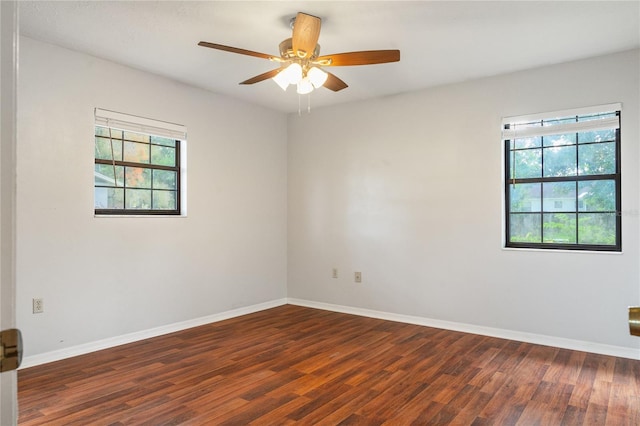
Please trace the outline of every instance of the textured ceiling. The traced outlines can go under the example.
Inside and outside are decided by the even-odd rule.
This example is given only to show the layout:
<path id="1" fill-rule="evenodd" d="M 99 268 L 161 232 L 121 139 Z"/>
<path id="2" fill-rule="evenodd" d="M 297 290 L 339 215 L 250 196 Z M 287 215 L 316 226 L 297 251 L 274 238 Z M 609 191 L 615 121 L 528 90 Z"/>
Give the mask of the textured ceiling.
<path id="1" fill-rule="evenodd" d="M 322 17 L 320 42 L 323 54 L 380 49 L 401 49 L 400 63 L 349 67 L 332 67 L 331 71 L 350 86 L 337 94 L 323 88 L 311 94 L 312 107 L 316 107 L 388 95 L 640 47 L 640 1 L 541 1 L 533 2 L 511 1 L 408 1 L 317 1 L 313 2 L 265 1 L 116 1 L 19 1 L 20 27 L 24 35 L 174 79 L 192 85 L 281 111 L 297 112 L 299 99 L 293 87 L 284 92 L 274 82 L 266 81 L 250 86 L 239 86 L 238 82 L 276 67 L 267 60 L 199 47 L 197 43 L 202 40 L 277 55 L 279 42 L 291 35 L 289 20 L 299 11 Z"/>

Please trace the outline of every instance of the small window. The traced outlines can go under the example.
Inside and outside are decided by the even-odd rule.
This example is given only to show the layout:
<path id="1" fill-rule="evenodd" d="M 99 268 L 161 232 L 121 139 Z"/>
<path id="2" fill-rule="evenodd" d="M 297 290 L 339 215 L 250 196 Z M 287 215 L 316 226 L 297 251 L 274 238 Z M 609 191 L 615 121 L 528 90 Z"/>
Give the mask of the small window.
<path id="1" fill-rule="evenodd" d="M 112 214 L 125 215 L 181 215 L 181 148 L 186 140 L 186 133 L 181 126 L 114 112 L 96 109 L 96 120 L 94 136 L 95 153 L 94 166 L 94 207 L 96 215 L 108 215 Z"/>
<path id="2" fill-rule="evenodd" d="M 589 108 L 560 113 L 538 114 L 534 116 L 503 119 L 504 158 L 505 164 L 505 247 L 580 250 L 621 251 L 621 239 L 620 104 Z"/>

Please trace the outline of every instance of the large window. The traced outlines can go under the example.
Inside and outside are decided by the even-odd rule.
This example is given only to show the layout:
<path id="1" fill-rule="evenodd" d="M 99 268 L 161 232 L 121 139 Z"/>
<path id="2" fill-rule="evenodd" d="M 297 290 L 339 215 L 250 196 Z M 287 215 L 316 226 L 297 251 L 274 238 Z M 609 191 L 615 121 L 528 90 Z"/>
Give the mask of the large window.
<path id="1" fill-rule="evenodd" d="M 506 247 L 521 248 L 566 249 L 580 250 L 621 251 L 621 184 L 620 161 L 620 104 L 614 104 L 559 113 L 540 114 L 524 117 L 514 117 L 503 120 L 503 129 L 505 172 L 505 201 Z"/>
<path id="2" fill-rule="evenodd" d="M 156 214 L 179 215 L 181 211 L 181 147 L 187 137 L 183 127 L 171 124 L 129 115 L 96 109 L 95 137 L 94 206 L 96 214 L 141 215 Z"/>

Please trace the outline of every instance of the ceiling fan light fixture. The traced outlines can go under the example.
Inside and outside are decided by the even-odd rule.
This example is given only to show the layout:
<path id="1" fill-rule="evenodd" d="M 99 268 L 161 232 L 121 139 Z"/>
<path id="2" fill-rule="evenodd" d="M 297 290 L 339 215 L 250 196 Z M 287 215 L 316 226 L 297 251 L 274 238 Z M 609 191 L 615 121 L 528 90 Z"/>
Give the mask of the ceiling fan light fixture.
<path id="1" fill-rule="evenodd" d="M 304 77 L 297 85 L 297 93 L 302 95 L 307 94 L 313 91 L 314 87 L 312 83 L 308 77 Z"/>
<path id="2" fill-rule="evenodd" d="M 319 68 L 315 67 L 311 67 L 306 75 L 316 89 L 324 85 L 328 77 L 328 74 Z"/>
<path id="3" fill-rule="evenodd" d="M 297 84 L 301 81 L 303 77 L 303 73 L 302 68 L 300 64 L 294 62 L 285 69 L 284 71 L 288 80 L 289 84 Z"/>
<path id="4" fill-rule="evenodd" d="M 276 74 L 272 79 L 285 92 L 289 85 L 289 79 L 285 69 Z"/>

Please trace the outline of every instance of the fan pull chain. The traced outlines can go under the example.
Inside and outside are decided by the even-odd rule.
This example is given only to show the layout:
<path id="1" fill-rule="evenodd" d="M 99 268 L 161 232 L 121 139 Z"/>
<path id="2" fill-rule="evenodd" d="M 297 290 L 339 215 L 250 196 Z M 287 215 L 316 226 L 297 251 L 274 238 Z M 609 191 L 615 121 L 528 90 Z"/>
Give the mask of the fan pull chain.
<path id="1" fill-rule="evenodd" d="M 301 96 L 303 95 L 298 94 L 298 115 L 301 116 Z M 311 103 L 310 94 L 307 95 L 308 99 L 307 112 L 309 115 L 311 111 Z"/>

